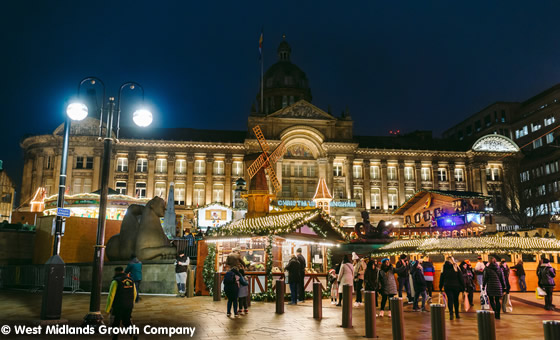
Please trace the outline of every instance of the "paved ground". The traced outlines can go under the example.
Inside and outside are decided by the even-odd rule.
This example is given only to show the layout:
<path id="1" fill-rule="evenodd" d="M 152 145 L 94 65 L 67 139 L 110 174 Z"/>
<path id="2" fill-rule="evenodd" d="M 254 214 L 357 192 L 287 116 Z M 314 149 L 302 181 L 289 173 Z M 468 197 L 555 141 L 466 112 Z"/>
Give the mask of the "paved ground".
<path id="1" fill-rule="evenodd" d="M 317 321 L 312 318 L 312 300 L 296 306 L 285 305 L 285 314 L 276 315 L 274 303 L 253 302 L 249 315 L 230 319 L 225 316 L 226 301 L 213 302 L 211 297 L 180 298 L 164 296 L 144 296 L 141 302 L 136 305 L 133 314 L 134 323 L 142 328 L 146 325 L 159 326 L 187 326 L 196 327 L 194 339 L 241 339 L 245 340 L 266 339 L 362 339 L 365 334 L 363 308 L 353 308 L 353 327 L 348 329 L 341 328 L 341 309 L 331 305 L 329 300 L 323 300 L 323 320 Z M 513 313 L 508 313 L 502 316 L 502 320 L 497 320 L 497 338 L 510 340 L 517 339 L 543 339 L 542 320 L 560 320 L 560 312 L 544 311 L 541 300 L 537 301 L 533 293 L 513 293 Z M 0 294 L 0 325 L 31 324 L 38 319 L 41 303 L 41 294 L 3 290 Z M 430 313 L 411 312 L 411 306 L 405 306 L 405 330 L 407 339 L 431 339 Z M 470 313 L 463 313 L 460 320 L 446 320 L 448 339 L 477 339 L 476 313 L 473 309 Z M 78 326 L 89 308 L 89 294 L 65 294 L 63 301 L 63 318 L 69 319 L 69 325 Z M 377 318 L 377 330 L 379 339 L 391 339 L 391 318 Z M 57 339 L 61 336 L 16 336 L 12 334 L 8 336 L 0 335 L 0 339 Z M 108 336 L 69 336 L 62 338 L 108 339 Z M 140 335 L 139 339 L 170 339 L 166 336 Z M 560 306 L 560 294 L 554 298 Z M 186 336 L 175 336 L 171 339 L 184 339 Z M 121 336 L 123 340 L 129 337 Z"/>

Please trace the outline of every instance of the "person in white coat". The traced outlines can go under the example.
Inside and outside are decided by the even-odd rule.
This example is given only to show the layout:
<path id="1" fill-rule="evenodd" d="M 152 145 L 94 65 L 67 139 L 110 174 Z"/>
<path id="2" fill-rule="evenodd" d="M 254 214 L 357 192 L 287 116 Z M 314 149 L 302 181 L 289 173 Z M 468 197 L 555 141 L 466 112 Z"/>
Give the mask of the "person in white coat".
<path id="1" fill-rule="evenodd" d="M 342 262 L 339 272 L 338 277 L 339 289 L 338 287 L 339 295 L 339 300 L 337 306 L 341 306 L 342 302 L 343 293 L 343 289 L 344 285 L 349 284 L 352 288 L 352 294 L 353 292 L 354 268 L 347 255 L 345 255 Z"/>

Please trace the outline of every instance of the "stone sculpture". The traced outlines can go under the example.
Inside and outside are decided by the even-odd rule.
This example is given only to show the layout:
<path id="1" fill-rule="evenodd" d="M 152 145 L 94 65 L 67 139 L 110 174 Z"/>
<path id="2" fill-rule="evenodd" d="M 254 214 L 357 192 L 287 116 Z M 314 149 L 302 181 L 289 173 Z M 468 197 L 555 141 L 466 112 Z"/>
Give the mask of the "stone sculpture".
<path id="1" fill-rule="evenodd" d="M 369 213 L 366 211 L 362 211 L 361 215 L 363 222 L 359 222 L 354 226 L 354 230 L 359 239 L 373 239 L 388 238 L 393 228 L 392 224 L 388 223 L 388 225 L 384 220 L 380 220 L 376 228 L 370 223 L 369 218 Z M 361 231 L 363 227 L 363 232 Z"/>
<path id="2" fill-rule="evenodd" d="M 159 197 L 155 197 L 144 206 L 136 205 L 132 205 L 128 208 L 122 223 L 120 233 L 111 237 L 107 243 L 106 254 L 110 261 L 128 260 L 131 254 L 135 254 L 140 261 L 157 259 L 174 258 L 176 255 L 176 248 L 171 245 L 161 226 L 160 219 L 165 213 L 165 201 Z"/>

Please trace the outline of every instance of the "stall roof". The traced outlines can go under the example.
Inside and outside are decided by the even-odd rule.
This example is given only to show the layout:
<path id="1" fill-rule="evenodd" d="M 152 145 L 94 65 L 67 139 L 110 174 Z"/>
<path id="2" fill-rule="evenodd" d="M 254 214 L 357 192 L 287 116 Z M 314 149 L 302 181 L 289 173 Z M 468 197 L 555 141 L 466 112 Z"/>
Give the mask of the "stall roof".
<path id="1" fill-rule="evenodd" d="M 454 191 L 436 190 L 432 190 L 422 189 L 418 191 L 392 213 L 396 215 L 401 215 L 411 207 L 419 201 L 426 195 L 430 193 L 441 195 L 454 198 L 470 198 L 468 199 L 477 198 L 484 199 L 489 198 L 478 192 L 464 191 Z"/>
<path id="2" fill-rule="evenodd" d="M 434 238 L 403 240 L 397 240 L 387 245 L 380 248 L 379 251 L 384 254 L 391 254 L 395 255 L 414 252 L 421 253 L 442 253 L 446 252 L 457 253 L 461 253 L 500 252 L 532 253 L 545 252 L 560 252 L 560 241 L 556 239 L 529 237 L 469 237 L 467 238 Z"/>
<path id="3" fill-rule="evenodd" d="M 325 239 L 343 241 L 347 241 L 347 235 L 337 224 L 336 220 L 320 209 L 311 209 L 273 214 L 264 217 L 246 218 L 229 223 L 216 229 L 211 232 L 211 236 L 216 238 L 236 236 L 257 236 L 276 235 L 281 236 L 294 235 L 305 236 L 313 238 L 319 237 Z M 306 225 L 316 236 L 302 231 Z"/>

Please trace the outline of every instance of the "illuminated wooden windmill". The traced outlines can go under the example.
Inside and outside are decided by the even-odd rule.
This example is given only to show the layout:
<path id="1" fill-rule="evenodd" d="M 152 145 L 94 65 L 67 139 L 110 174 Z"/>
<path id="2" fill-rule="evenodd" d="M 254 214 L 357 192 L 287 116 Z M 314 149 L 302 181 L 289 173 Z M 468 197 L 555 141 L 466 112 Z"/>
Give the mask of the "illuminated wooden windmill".
<path id="1" fill-rule="evenodd" d="M 283 156 L 286 151 L 285 142 L 281 142 L 279 146 L 270 154 L 270 148 L 259 126 L 255 126 L 253 130 L 258 141 L 262 151 L 247 168 L 248 175 L 251 180 L 247 197 L 248 205 L 247 218 L 264 216 L 268 213 L 271 198 L 275 196 L 281 189 L 281 184 L 278 180 L 276 173 L 274 169 L 277 161 Z M 270 194 L 267 178 L 267 174 L 274 192 Z M 246 162 L 251 162 L 255 158 L 250 155 L 245 158 Z"/>

